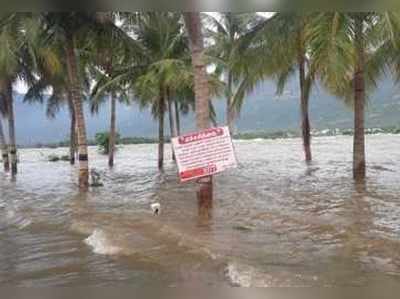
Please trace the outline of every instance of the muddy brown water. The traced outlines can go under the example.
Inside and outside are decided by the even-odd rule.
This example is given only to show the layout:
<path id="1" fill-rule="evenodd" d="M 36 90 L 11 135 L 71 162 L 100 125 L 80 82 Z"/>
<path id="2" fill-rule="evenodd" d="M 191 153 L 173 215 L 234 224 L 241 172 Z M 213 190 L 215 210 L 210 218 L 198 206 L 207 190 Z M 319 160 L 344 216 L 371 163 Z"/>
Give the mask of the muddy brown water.
<path id="1" fill-rule="evenodd" d="M 327 137 L 313 139 L 314 161 L 309 167 L 302 162 L 301 141 L 297 139 L 239 141 L 234 143 L 240 167 L 216 177 L 213 218 L 209 225 L 199 225 L 194 184 L 178 184 L 174 164 L 168 160 L 164 176 L 156 172 L 156 145 L 132 145 L 119 147 L 115 168 L 110 171 L 107 167 L 107 157 L 98 154 L 96 148 L 90 148 L 91 166 L 100 172 L 105 187 L 93 189 L 88 194 L 79 194 L 76 185 L 76 169 L 66 162 L 48 163 L 47 158 L 51 153 L 66 154 L 68 149 L 26 149 L 20 151 L 20 172 L 16 182 L 11 182 L 9 177 L 0 172 L 0 286 L 45 286 L 162 285 L 173 286 L 198 284 L 250 286 L 361 286 L 373 283 L 400 283 L 400 136 L 378 135 L 367 137 L 368 180 L 365 188 L 354 185 L 351 178 L 352 137 Z M 160 217 L 153 217 L 149 204 L 160 201 L 162 211 Z"/>

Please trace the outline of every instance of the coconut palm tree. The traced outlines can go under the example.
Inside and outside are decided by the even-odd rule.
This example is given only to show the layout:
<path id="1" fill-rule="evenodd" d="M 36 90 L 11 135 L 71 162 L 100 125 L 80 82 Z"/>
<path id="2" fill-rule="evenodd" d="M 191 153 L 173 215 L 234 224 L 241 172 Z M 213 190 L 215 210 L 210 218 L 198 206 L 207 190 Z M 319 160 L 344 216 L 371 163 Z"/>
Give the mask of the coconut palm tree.
<path id="1" fill-rule="evenodd" d="M 376 87 L 377 81 L 381 76 L 387 65 L 387 57 L 382 49 L 387 43 L 396 44 L 400 25 L 400 17 L 398 12 L 354 12 L 348 13 L 332 12 L 330 13 L 318 13 L 311 27 L 311 55 L 314 62 L 319 71 L 322 83 L 334 94 L 344 99 L 354 110 L 353 172 L 353 176 L 356 181 L 364 180 L 366 176 L 365 137 L 365 106 L 368 93 Z"/>
<path id="2" fill-rule="evenodd" d="M 43 33 L 43 27 L 28 35 L 32 45 L 31 50 L 33 59 L 27 62 L 27 68 L 32 74 L 30 80 L 26 82 L 28 86 L 28 90 L 24 97 L 24 102 L 33 103 L 37 102 L 41 104 L 46 103 L 46 116 L 52 120 L 63 106 L 67 106 L 70 116 L 70 161 L 71 165 L 75 164 L 76 144 L 76 122 L 73 104 L 68 80 L 65 76 L 67 72 L 67 68 L 63 58 L 64 52 L 64 45 L 54 42 L 49 43 Z M 40 18 L 38 16 L 39 26 L 44 26 L 40 22 Z M 46 57 L 46 59 L 41 59 L 41 57 Z M 80 72 L 83 73 L 82 66 Z"/>
<path id="3" fill-rule="evenodd" d="M 1 101 L 4 107 L 3 112 L 6 112 L 6 116 L 8 121 L 9 131 L 9 152 L 11 159 L 12 176 L 15 176 L 17 172 L 17 166 L 15 134 L 13 103 L 12 84 L 17 77 L 20 70 L 19 58 L 18 56 L 21 45 L 20 33 L 18 26 L 21 20 L 15 15 L 10 15 L 12 16 L 3 17 L 1 30 L 0 33 L 0 41 L 3 46 L 0 49 L 0 91 Z"/>
<path id="4" fill-rule="evenodd" d="M 64 45 L 63 49 L 65 56 L 65 61 L 67 70 L 69 89 L 73 105 L 76 121 L 78 146 L 79 172 L 79 185 L 82 190 L 87 190 L 89 183 L 89 169 L 87 143 L 86 127 L 83 109 L 83 92 L 82 88 L 83 80 L 80 76 L 78 58 L 81 58 L 87 48 L 89 48 L 100 34 L 106 30 L 113 30 L 119 35 L 121 31 L 117 27 L 101 14 L 91 13 L 65 12 L 51 12 L 47 13 L 41 13 L 41 17 L 47 37 L 51 42 Z"/>
<path id="5" fill-rule="evenodd" d="M 17 151 L 16 142 L 15 123 L 14 106 L 13 85 L 18 79 L 29 80 L 31 76 L 29 71 L 27 71 L 26 62 L 32 58 L 30 50 L 32 46 L 28 37 L 33 30 L 37 29 L 36 23 L 31 14 L 19 13 L 5 14 L 1 19 L 0 36 L 0 42 L 3 46 L 0 49 L 0 99 L 4 103 L 6 115 L 8 121 L 9 151 L 11 166 L 11 172 L 13 179 L 17 173 Z"/>
<path id="6" fill-rule="evenodd" d="M 9 151 L 10 157 L 11 171 L 12 177 L 15 177 L 17 173 L 17 149 L 16 144 L 15 123 L 14 104 L 14 100 L 12 86 L 12 81 L 9 79 L 0 81 L 1 98 L 2 96 L 5 100 L 7 107 L 8 132 L 9 136 Z"/>
<path id="7" fill-rule="evenodd" d="M 219 16 L 203 15 L 208 24 L 207 37 L 213 40 L 212 45 L 207 49 L 207 53 L 210 58 L 212 63 L 216 66 L 216 73 L 225 77 L 226 117 L 226 123 L 233 135 L 235 131 L 234 123 L 240 111 L 244 98 L 253 88 L 257 80 L 254 70 L 250 72 L 247 65 L 250 60 L 246 59 L 246 51 L 248 44 L 248 37 L 265 19 L 255 13 L 237 13 L 228 12 L 224 13 L 219 13 Z"/>
<path id="8" fill-rule="evenodd" d="M 259 64 L 268 74 L 272 74 L 277 80 L 277 93 L 282 94 L 288 81 L 293 75 L 297 74 L 299 82 L 300 97 L 301 127 L 305 159 L 306 163 L 312 161 L 311 140 L 311 130 L 309 112 L 309 100 L 312 88 L 316 75 L 316 71 L 313 64 L 310 60 L 309 53 L 310 47 L 308 37 L 308 30 L 313 14 L 284 13 L 278 13 L 262 24 L 262 28 L 257 28 L 257 33 L 254 40 L 257 46 L 266 50 L 265 56 L 270 56 L 266 59 L 272 59 L 275 63 Z"/>
<path id="9" fill-rule="evenodd" d="M 144 54 L 140 43 L 130 37 L 121 29 L 118 35 L 112 27 L 108 30 L 103 30 L 102 34 L 95 40 L 94 47 L 89 53 L 88 58 L 90 67 L 91 77 L 96 83 L 91 92 L 91 111 L 97 113 L 100 105 L 104 103 L 107 97 L 110 103 L 110 119 L 109 150 L 109 159 L 108 161 L 109 167 L 113 167 L 116 137 L 116 110 L 117 102 L 128 104 L 132 85 L 140 70 L 139 64 L 143 64 Z M 119 15 L 108 13 L 103 17 L 112 22 L 116 22 L 116 18 L 126 17 L 130 14 Z M 101 51 L 96 50 L 101 48 Z"/>
<path id="10" fill-rule="evenodd" d="M 138 76 L 135 85 L 135 90 L 141 106 L 143 107 L 150 104 L 152 107 L 152 113 L 159 121 L 159 149 L 158 166 L 160 170 L 162 170 L 164 157 L 164 116 L 167 111 L 169 115 L 171 133 L 171 137 L 177 136 L 177 132 L 175 128 L 172 106 L 172 102 L 175 97 L 179 96 L 181 89 L 188 88 L 192 88 L 193 74 L 191 67 L 187 62 L 179 59 L 170 59 L 166 58 L 156 62 L 148 67 L 143 75 Z"/>
<path id="11" fill-rule="evenodd" d="M 117 70 L 116 67 L 113 67 L 108 69 L 107 73 L 102 72 L 97 69 L 93 70 L 91 78 L 97 82 L 92 91 L 91 96 L 91 113 L 98 113 L 100 106 L 104 104 L 108 99 L 110 104 L 110 124 L 109 143 L 108 147 L 109 149 L 108 156 L 109 154 L 108 164 L 111 169 L 114 165 L 114 160 L 116 136 L 117 132 L 116 125 L 116 112 L 117 102 L 127 104 L 130 102 L 129 85 L 124 86 L 124 85 L 117 84 L 121 82 L 114 82 L 114 84 L 108 84 L 114 79 Z M 105 85 L 107 85 L 107 88 L 101 88 Z"/>
<path id="12" fill-rule="evenodd" d="M 194 85 L 195 97 L 196 119 L 197 130 L 207 129 L 210 124 L 210 113 L 209 108 L 210 96 L 209 83 L 207 77 L 206 63 L 204 55 L 204 44 L 201 19 L 200 14 L 196 12 L 186 12 L 184 16 L 185 25 L 189 38 L 192 59 L 192 63 L 194 70 Z M 213 191 L 212 177 L 208 176 L 199 181 L 199 189 L 198 193 L 199 209 L 200 216 L 204 217 L 206 221 L 211 215 Z"/>
<path id="13" fill-rule="evenodd" d="M 181 14 L 169 12 L 153 12 L 140 14 L 139 21 L 134 24 L 133 29 L 146 54 L 144 61 L 147 65 L 142 68 L 140 75 L 135 78 L 134 89 L 137 97 L 142 107 L 148 105 L 152 106 L 153 115 L 158 118 L 159 128 L 158 168 L 162 171 L 164 162 L 164 116 L 166 111 L 169 111 L 172 136 L 176 134 L 173 123 L 172 106 L 173 97 L 180 93 L 182 89 L 193 86 L 193 73 L 191 65 L 188 44 L 183 29 Z"/>
<path id="14" fill-rule="evenodd" d="M 78 147 L 79 173 L 79 186 L 82 190 L 86 190 L 89 185 L 89 170 L 87 146 L 86 128 L 82 102 L 82 89 L 79 74 L 79 68 L 77 55 L 78 49 L 77 45 L 80 38 L 90 38 L 88 32 L 96 22 L 93 14 L 77 13 L 52 13 L 42 13 L 41 18 L 43 23 L 43 27 L 46 31 L 48 38 L 53 44 L 64 44 L 63 52 L 65 56 L 69 89 L 74 109 L 76 121 Z"/>
<path id="15" fill-rule="evenodd" d="M 164 153 L 165 133 L 164 127 L 165 113 L 168 112 L 170 123 L 171 137 L 177 135 L 180 130 L 180 112 L 186 114 L 192 106 L 193 98 L 193 72 L 187 38 L 183 30 L 182 15 L 178 13 L 164 12 L 147 12 L 143 13 L 120 13 L 119 15 L 122 27 L 128 35 L 135 36 L 137 46 L 134 55 L 130 55 L 133 59 L 123 62 L 120 67 L 117 67 L 115 76 L 102 87 L 104 91 L 106 87 L 117 86 L 131 86 L 137 100 L 142 108 L 150 106 L 153 116 L 159 121 L 159 132 L 158 167 L 162 171 L 164 162 Z M 220 83 L 215 76 L 207 76 L 212 84 L 212 90 L 216 95 L 220 90 Z M 175 118 L 173 111 L 175 107 Z"/>
<path id="16" fill-rule="evenodd" d="M 88 51 L 88 60 L 91 72 L 91 77 L 96 83 L 91 93 L 91 107 L 92 113 L 97 113 L 100 105 L 104 103 L 106 98 L 109 98 L 110 106 L 110 115 L 109 156 L 108 162 L 110 168 L 114 166 L 114 159 L 116 136 L 116 111 L 117 101 L 125 103 L 129 103 L 129 89 L 132 79 L 127 80 L 126 73 L 127 67 L 133 66 L 137 67 L 137 62 L 142 61 L 143 55 L 142 49 L 139 43 L 138 43 L 122 30 L 116 32 L 116 28 L 105 28 L 95 40 L 92 49 Z M 127 18 L 131 14 L 102 13 L 101 18 L 111 23 L 114 23 L 122 18 Z M 130 75 L 135 75 L 131 72 Z"/>

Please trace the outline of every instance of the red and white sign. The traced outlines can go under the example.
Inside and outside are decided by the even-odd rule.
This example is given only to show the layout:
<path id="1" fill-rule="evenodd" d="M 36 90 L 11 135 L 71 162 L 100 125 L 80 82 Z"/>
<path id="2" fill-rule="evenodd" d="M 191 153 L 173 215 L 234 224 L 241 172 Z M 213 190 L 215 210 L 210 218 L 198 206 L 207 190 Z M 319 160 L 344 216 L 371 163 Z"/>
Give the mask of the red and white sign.
<path id="1" fill-rule="evenodd" d="M 183 135 L 178 137 L 172 138 L 172 143 L 178 165 L 180 180 L 183 182 L 219 173 L 227 169 L 237 167 L 237 163 L 231 138 L 228 127 L 220 127 L 218 128 L 212 128 L 202 131 L 190 134 Z"/>

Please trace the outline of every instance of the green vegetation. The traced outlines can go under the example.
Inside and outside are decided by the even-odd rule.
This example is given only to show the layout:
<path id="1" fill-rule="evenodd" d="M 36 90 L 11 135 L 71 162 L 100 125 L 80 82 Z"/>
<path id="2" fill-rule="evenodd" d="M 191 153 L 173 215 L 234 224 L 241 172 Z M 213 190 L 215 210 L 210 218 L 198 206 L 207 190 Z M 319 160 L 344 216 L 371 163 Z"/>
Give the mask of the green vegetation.
<path id="1" fill-rule="evenodd" d="M 71 158 L 67 155 L 63 155 L 59 156 L 55 154 L 52 154 L 48 156 L 48 161 L 51 162 L 65 161 L 69 161 L 70 159 Z"/>
<path id="2" fill-rule="evenodd" d="M 301 132 L 294 130 L 288 130 L 284 131 L 256 131 L 242 132 L 234 135 L 232 139 L 239 140 L 269 139 L 276 139 L 299 138 L 301 137 Z M 119 137 L 118 142 L 119 145 L 151 144 L 158 144 L 158 138 L 146 137 Z M 311 134 L 313 137 L 336 136 L 344 135 L 345 136 L 353 136 L 353 129 L 337 129 L 312 130 Z M 383 128 L 367 128 L 364 133 L 368 135 L 389 134 L 400 135 L 400 127 L 387 127 Z M 69 146 L 69 141 L 62 141 L 62 142 L 47 144 L 38 144 L 31 147 L 33 148 L 64 148 Z M 95 140 L 88 140 L 88 146 L 99 146 L 100 151 L 103 151 L 103 145 L 101 145 Z M 96 135 L 101 135 L 102 142 L 105 146 L 106 143 L 107 133 L 99 133 Z M 166 136 L 165 142 L 170 143 L 170 138 Z M 64 159 L 68 156 L 62 156 Z"/>
<path id="3" fill-rule="evenodd" d="M 53 155 L 49 155 L 48 160 L 50 162 L 56 162 L 60 161 L 60 160 L 59 156 L 52 154 Z"/>
<path id="4" fill-rule="evenodd" d="M 125 137 L 120 139 L 120 144 L 154 144 L 158 143 L 158 140 L 156 138 L 140 137 Z M 169 141 L 168 137 L 167 139 L 167 143 Z"/>
<path id="5" fill-rule="evenodd" d="M 298 132 L 292 131 L 284 131 L 266 132 L 262 132 L 259 131 L 255 132 L 245 132 L 236 134 L 232 137 L 235 139 L 242 140 L 263 139 L 274 139 L 291 138 L 298 137 L 300 136 Z"/>
<path id="6" fill-rule="evenodd" d="M 95 135 L 95 141 L 99 148 L 99 150 L 102 154 L 106 155 L 109 154 L 110 150 L 109 146 L 110 142 L 110 134 L 107 132 L 100 132 Z M 119 142 L 120 137 L 118 133 L 114 136 L 116 136 L 115 144 L 118 144 Z"/>
<path id="7" fill-rule="evenodd" d="M 301 137 L 301 133 L 298 131 L 280 131 L 268 132 L 258 131 L 256 132 L 245 132 L 237 134 L 232 137 L 235 139 L 241 140 L 264 139 L 278 139 L 293 138 L 297 138 Z M 342 135 L 347 136 L 353 136 L 355 132 L 351 129 L 341 129 L 335 128 L 337 129 L 314 130 L 310 133 L 313 137 L 334 136 L 338 136 Z M 364 131 L 366 135 L 389 134 L 400 134 L 400 127 L 388 127 L 386 128 L 368 128 Z"/>

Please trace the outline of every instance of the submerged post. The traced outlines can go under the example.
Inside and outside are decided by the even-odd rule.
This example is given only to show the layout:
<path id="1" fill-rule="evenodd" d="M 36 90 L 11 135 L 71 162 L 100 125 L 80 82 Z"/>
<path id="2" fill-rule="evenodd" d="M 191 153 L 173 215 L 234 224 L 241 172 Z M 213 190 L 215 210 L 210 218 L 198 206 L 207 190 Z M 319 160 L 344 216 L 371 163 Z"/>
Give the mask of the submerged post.
<path id="1" fill-rule="evenodd" d="M 210 219 L 212 218 L 213 198 L 213 183 L 212 176 L 211 176 L 200 179 L 199 178 L 198 185 L 199 183 L 199 188 L 197 192 L 198 208 L 198 212 L 199 216 L 200 224 L 207 224 Z"/>
<path id="2" fill-rule="evenodd" d="M 209 128 L 210 122 L 209 103 L 210 99 L 206 66 L 204 58 L 204 42 L 202 32 L 201 18 L 199 12 L 186 12 L 184 15 L 184 20 L 188 34 L 191 51 L 192 63 L 194 70 L 194 84 L 195 98 L 196 120 L 197 130 L 203 130 Z M 201 219 L 207 220 L 211 218 L 212 203 L 213 197 L 213 188 L 212 175 L 198 180 L 199 187 L 197 192 L 197 196 L 199 209 L 199 215 Z"/>

